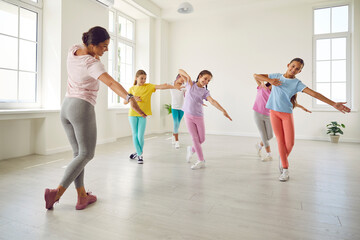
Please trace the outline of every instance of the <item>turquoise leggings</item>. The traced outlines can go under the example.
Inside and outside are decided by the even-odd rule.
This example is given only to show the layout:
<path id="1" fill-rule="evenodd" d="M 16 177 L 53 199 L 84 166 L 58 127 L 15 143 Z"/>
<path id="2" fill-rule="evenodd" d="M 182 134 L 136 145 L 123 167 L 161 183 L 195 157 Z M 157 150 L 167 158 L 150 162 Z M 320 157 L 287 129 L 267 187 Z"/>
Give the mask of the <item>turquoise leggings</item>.
<path id="1" fill-rule="evenodd" d="M 143 151 L 144 141 L 144 136 L 146 125 L 146 118 L 134 116 L 129 116 L 129 120 L 132 130 L 133 141 L 136 151 L 136 152 L 139 156 L 142 155 Z"/>
<path id="2" fill-rule="evenodd" d="M 178 132 L 178 131 L 182 117 L 183 117 L 184 113 L 182 110 L 176 109 L 172 109 L 172 113 L 173 119 L 174 130 L 173 133 L 177 134 Z"/>

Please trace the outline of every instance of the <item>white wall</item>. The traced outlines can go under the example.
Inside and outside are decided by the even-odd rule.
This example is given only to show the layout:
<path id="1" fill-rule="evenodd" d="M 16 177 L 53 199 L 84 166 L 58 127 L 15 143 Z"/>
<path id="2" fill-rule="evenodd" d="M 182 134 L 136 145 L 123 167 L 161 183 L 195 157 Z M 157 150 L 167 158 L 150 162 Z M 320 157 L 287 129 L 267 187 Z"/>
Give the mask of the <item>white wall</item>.
<path id="1" fill-rule="evenodd" d="M 195 80 L 200 70 L 207 69 L 213 73 L 214 77 L 209 86 L 211 94 L 228 112 L 233 119 L 233 122 L 228 121 L 218 110 L 211 106 L 205 107 L 206 125 L 207 133 L 251 136 L 258 136 L 257 130 L 253 120 L 253 113 L 252 108 L 256 93 L 256 84 L 252 77 L 253 73 L 262 73 L 285 72 L 287 63 L 294 57 L 304 58 L 305 66 L 302 72 L 298 76 L 306 85 L 312 88 L 312 16 L 313 6 L 309 3 L 297 5 L 262 5 L 242 7 L 235 7 L 222 13 L 220 8 L 218 15 L 209 15 L 200 19 L 195 19 L 172 22 L 169 27 L 169 70 L 168 79 L 173 78 L 179 68 L 184 68 Z M 331 121 L 337 121 L 346 124 L 345 134 L 341 140 L 360 142 L 360 136 L 359 91 L 360 74 L 358 69 L 360 52 L 359 45 L 360 40 L 359 1 L 356 1 L 355 10 L 355 23 L 354 27 L 356 31 L 353 35 L 355 57 L 354 62 L 354 82 L 355 102 L 352 113 L 344 115 L 338 112 L 314 112 L 309 114 L 298 109 L 294 111 L 296 138 L 327 140 L 325 125 Z M 306 107 L 311 108 L 311 97 L 305 94 L 299 93 L 298 102 Z M 185 126 L 182 126 L 181 130 L 185 130 Z"/>

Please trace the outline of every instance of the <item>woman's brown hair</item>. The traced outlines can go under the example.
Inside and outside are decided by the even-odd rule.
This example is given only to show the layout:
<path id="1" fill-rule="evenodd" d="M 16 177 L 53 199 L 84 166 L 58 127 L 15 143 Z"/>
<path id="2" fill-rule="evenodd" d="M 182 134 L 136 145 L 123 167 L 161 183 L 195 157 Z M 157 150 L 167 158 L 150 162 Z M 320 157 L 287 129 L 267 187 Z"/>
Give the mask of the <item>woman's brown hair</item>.
<path id="1" fill-rule="evenodd" d="M 137 85 L 137 78 L 141 75 L 145 75 L 146 76 L 147 75 L 145 71 L 143 70 L 138 70 L 136 73 L 134 83 L 134 85 Z"/>

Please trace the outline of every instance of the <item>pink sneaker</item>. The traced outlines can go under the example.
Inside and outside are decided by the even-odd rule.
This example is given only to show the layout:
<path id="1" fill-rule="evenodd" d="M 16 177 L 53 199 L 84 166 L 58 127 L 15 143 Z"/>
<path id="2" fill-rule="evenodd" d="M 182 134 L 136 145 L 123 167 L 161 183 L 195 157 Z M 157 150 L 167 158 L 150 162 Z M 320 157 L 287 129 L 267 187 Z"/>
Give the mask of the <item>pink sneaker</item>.
<path id="1" fill-rule="evenodd" d="M 87 196 L 85 197 L 78 197 L 78 201 L 76 205 L 76 210 L 80 210 L 85 209 L 88 205 L 93 203 L 97 201 L 97 197 L 96 196 L 91 194 L 91 192 L 87 192 Z"/>
<path id="2" fill-rule="evenodd" d="M 46 204 L 46 209 L 52 209 L 55 202 L 59 202 L 59 200 L 55 200 L 55 198 L 58 192 L 58 189 L 47 189 L 49 188 L 45 189 L 45 192 L 44 196 Z"/>

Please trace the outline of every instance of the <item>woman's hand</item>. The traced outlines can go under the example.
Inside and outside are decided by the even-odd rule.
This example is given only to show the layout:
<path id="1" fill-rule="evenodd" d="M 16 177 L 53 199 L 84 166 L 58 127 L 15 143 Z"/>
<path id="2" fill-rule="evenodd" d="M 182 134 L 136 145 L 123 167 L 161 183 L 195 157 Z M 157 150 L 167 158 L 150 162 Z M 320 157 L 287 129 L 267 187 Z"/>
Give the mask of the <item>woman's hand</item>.
<path id="1" fill-rule="evenodd" d="M 134 100 L 135 98 L 136 102 L 141 102 L 142 101 L 141 97 L 135 96 L 134 95 Z"/>
<path id="2" fill-rule="evenodd" d="M 343 113 L 348 113 L 352 110 L 344 105 L 344 104 L 348 103 L 346 102 L 336 102 L 333 106 L 334 108 Z"/>
<path id="3" fill-rule="evenodd" d="M 133 98 L 129 98 L 131 99 L 129 100 L 131 108 L 141 115 L 141 116 L 145 118 L 147 116 L 141 109 L 137 103 L 138 102 L 136 100 L 134 96 Z"/>

